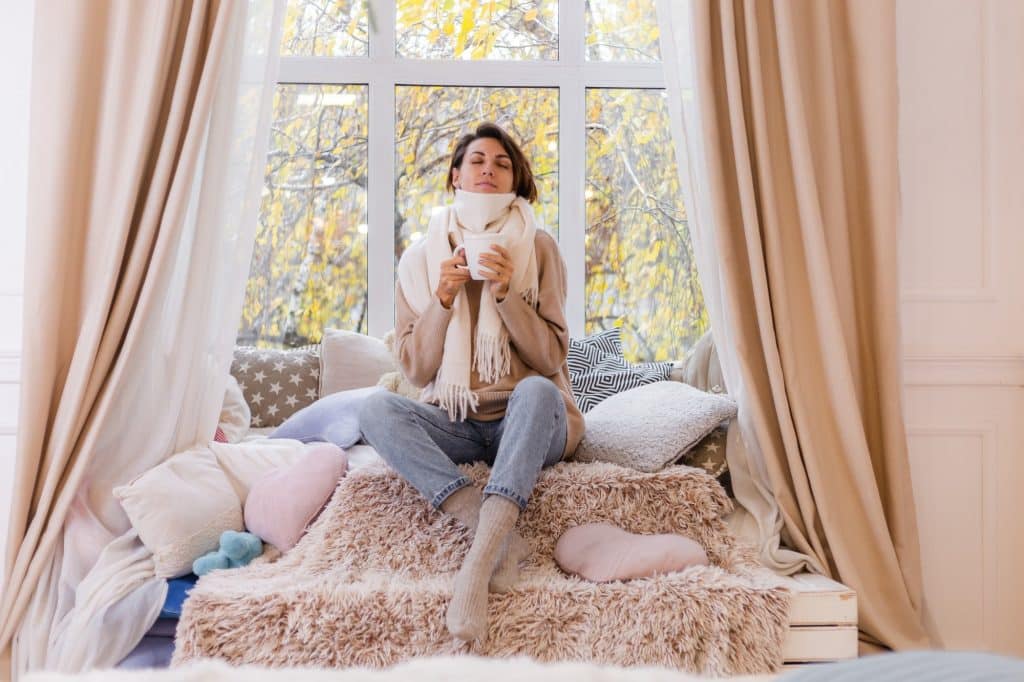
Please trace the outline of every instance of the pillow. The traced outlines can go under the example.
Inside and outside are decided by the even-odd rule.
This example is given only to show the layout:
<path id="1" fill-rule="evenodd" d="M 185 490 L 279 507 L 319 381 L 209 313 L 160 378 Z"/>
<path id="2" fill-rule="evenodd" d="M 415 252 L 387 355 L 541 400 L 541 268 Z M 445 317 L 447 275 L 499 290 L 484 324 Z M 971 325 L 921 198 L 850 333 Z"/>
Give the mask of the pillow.
<path id="1" fill-rule="evenodd" d="M 369 445 L 362 444 L 356 445 L 345 451 L 348 458 L 348 472 L 372 466 L 381 467 L 387 467 L 388 465 L 379 454 L 376 449 Z"/>
<path id="2" fill-rule="evenodd" d="M 270 427 L 279 425 L 295 412 L 312 403 L 319 397 L 318 388 L 320 373 L 320 361 L 316 349 L 308 348 L 284 350 L 247 347 L 236 347 L 231 372 L 237 379 L 246 401 L 251 410 L 251 427 Z"/>
<path id="3" fill-rule="evenodd" d="M 667 362 L 631 364 L 622 357 L 620 328 L 611 328 L 580 339 L 571 338 L 567 361 L 573 393 L 580 411 L 586 413 L 608 397 L 632 388 L 668 379 L 672 370 L 672 364 Z"/>
<path id="4" fill-rule="evenodd" d="M 889 652 L 848 660 L 819 665 L 813 664 L 786 673 L 783 679 L 787 682 L 833 682 L 869 680 L 873 682 L 936 682 L 950 680 L 985 682 L 1018 682 L 1024 679 L 1024 661 L 1019 658 L 987 653 L 963 651 L 913 651 Z"/>
<path id="5" fill-rule="evenodd" d="M 284 553 L 295 546 L 309 525 L 328 501 L 347 469 L 347 455 L 334 444 L 320 444 L 309 449 L 293 466 L 269 472 L 254 483 L 246 501 L 244 514 L 245 524 L 249 531 Z"/>
<path id="6" fill-rule="evenodd" d="M 731 421 L 726 421 L 714 429 L 695 446 L 683 455 L 676 463 L 702 469 L 712 476 L 720 479 L 729 471 L 726 456 L 727 434 Z"/>
<path id="7" fill-rule="evenodd" d="M 180 618 L 183 605 L 187 598 L 191 590 L 196 583 L 199 577 L 192 573 L 190 573 L 182 577 L 168 580 L 168 588 L 167 595 L 158 618 L 165 619 L 172 619 L 176 620 Z M 170 636 L 174 636 L 173 629 Z"/>
<path id="8" fill-rule="evenodd" d="M 708 330 L 697 342 L 690 351 L 686 359 L 682 361 L 674 368 L 671 376 L 673 380 L 685 382 L 701 390 L 713 393 L 722 393 L 727 392 L 712 333 Z"/>
<path id="9" fill-rule="evenodd" d="M 397 366 L 390 352 L 382 340 L 369 336 L 348 331 L 327 328 L 324 333 L 321 345 L 320 365 L 321 369 L 320 392 L 321 397 L 346 390 L 375 386 L 384 374 L 396 370 Z"/>
<path id="10" fill-rule="evenodd" d="M 253 484 L 267 473 L 295 463 L 306 453 L 309 447 L 298 440 L 259 438 L 233 444 L 210 443 L 210 447 L 220 467 L 229 481 L 241 504 L 244 504 Z"/>
<path id="11" fill-rule="evenodd" d="M 709 564 L 706 552 L 698 542 L 678 534 L 642 535 L 628 532 L 609 523 L 591 523 L 567 529 L 559 538 L 554 549 L 555 562 L 566 572 L 594 582 L 605 582 L 643 578 L 680 571 L 690 566 Z"/>
<path id="12" fill-rule="evenodd" d="M 654 472 L 677 460 L 692 448 L 724 420 L 736 417 L 737 404 L 727 396 L 709 394 L 681 382 L 663 381 L 628 390 L 609 397 L 585 416 L 585 434 L 573 458 L 579 461 L 604 461 L 646 472 Z"/>
<path id="13" fill-rule="evenodd" d="M 358 416 L 360 409 L 365 401 L 371 394 L 386 390 L 378 386 L 348 390 L 328 395 L 293 415 L 283 424 L 270 434 L 270 439 L 285 438 L 295 439 L 304 443 L 317 442 L 328 442 L 346 449 L 356 444 L 361 438 Z"/>
<path id="14" fill-rule="evenodd" d="M 242 507 L 228 479 L 209 448 L 198 448 L 177 454 L 125 485 L 114 488 L 113 494 L 120 502 L 143 544 L 153 553 L 156 577 L 171 578 L 190 574 L 194 559 L 219 547 L 220 534 L 226 530 L 243 531 Z"/>
<path id="15" fill-rule="evenodd" d="M 250 427 L 251 417 L 251 412 L 236 378 L 229 374 L 227 378 L 224 399 L 217 429 L 222 439 L 215 434 L 214 440 L 220 440 L 220 442 L 236 442 L 242 439 Z"/>

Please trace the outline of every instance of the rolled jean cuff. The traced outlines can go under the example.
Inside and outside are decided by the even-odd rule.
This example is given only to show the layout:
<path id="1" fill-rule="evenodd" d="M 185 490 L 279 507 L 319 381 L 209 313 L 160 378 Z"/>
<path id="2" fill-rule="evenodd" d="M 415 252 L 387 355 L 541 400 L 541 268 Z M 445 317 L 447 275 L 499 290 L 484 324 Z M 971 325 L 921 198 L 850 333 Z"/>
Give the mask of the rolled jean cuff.
<path id="1" fill-rule="evenodd" d="M 507 487 L 488 484 L 483 491 L 484 496 L 492 494 L 499 495 L 512 501 L 518 505 L 520 511 L 523 511 L 527 505 L 527 499 L 518 494 L 517 492 Z"/>
<path id="2" fill-rule="evenodd" d="M 450 483 L 446 486 L 432 498 L 431 503 L 435 509 L 439 509 L 441 505 L 448 497 L 456 491 L 472 483 L 471 479 L 465 476 L 461 476 Z"/>

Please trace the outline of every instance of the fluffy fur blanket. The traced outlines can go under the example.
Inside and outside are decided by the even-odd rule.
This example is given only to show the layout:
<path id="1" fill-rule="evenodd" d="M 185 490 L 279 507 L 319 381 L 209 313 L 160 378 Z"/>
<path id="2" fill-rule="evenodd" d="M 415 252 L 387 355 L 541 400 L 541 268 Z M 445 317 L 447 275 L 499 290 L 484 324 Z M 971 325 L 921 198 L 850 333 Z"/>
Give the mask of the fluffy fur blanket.
<path id="1" fill-rule="evenodd" d="M 787 626 L 788 592 L 733 539 L 721 517 L 732 505 L 716 481 L 701 471 L 682 466 L 647 474 L 607 464 L 562 463 L 543 472 L 517 527 L 534 550 L 518 586 L 509 593 L 489 596 L 490 631 L 487 643 L 472 651 L 449 635 L 443 622 L 454 576 L 469 546 L 469 536 L 456 521 L 433 510 L 413 488 L 386 467 L 368 467 L 343 478 L 326 508 L 297 547 L 273 563 L 210 573 L 193 588 L 178 626 L 174 666 L 202 657 L 219 658 L 236 665 L 345 667 L 354 666 L 385 667 L 416 657 L 470 653 L 494 657 L 528 656 L 539 661 L 587 661 L 604 664 L 661 666 L 715 675 L 771 672 L 781 664 L 781 645 Z M 601 520 L 638 533 L 683 533 L 704 545 L 713 565 L 644 580 L 596 584 L 563 574 L 552 559 L 555 541 L 568 527 Z M 490 471 L 483 464 L 464 467 L 481 486 Z"/>

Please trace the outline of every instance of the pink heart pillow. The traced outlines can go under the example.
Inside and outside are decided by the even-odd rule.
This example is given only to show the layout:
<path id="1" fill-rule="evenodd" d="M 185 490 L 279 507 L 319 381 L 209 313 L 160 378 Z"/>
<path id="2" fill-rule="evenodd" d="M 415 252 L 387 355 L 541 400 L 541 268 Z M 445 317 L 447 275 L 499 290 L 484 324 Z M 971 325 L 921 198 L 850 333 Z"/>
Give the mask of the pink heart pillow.
<path id="1" fill-rule="evenodd" d="M 315 444 L 293 465 L 271 471 L 261 477 L 253 484 L 245 501 L 244 518 L 246 529 L 284 553 L 295 546 L 309 525 L 316 517 L 330 498 L 348 468 L 348 457 L 342 449 L 331 443 Z"/>
<path id="2" fill-rule="evenodd" d="M 642 578 L 679 571 L 689 566 L 709 564 L 707 556 L 700 544 L 684 536 L 672 534 L 650 535 L 635 534 L 606 523 L 593 523 L 571 528 L 560 537 L 555 548 L 555 560 L 564 571 L 594 582 L 604 582 Z"/>

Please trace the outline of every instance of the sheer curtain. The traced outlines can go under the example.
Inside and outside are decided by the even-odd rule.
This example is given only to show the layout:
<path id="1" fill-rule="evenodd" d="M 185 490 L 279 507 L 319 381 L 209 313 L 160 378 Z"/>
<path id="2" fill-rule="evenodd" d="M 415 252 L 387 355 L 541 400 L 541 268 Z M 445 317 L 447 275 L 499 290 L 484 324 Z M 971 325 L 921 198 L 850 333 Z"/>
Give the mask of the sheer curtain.
<path id="1" fill-rule="evenodd" d="M 4 590 L 0 604 L 0 651 L 11 656 L 13 676 L 41 668 L 69 672 L 114 665 L 136 645 L 157 617 L 166 593 L 166 583 L 154 577 L 152 557 L 139 541 L 110 491 L 182 449 L 211 439 L 219 414 L 250 262 L 265 161 L 284 0 L 187 0 L 150 3 L 38 0 L 35 21 L 22 406 Z"/>
<path id="2" fill-rule="evenodd" d="M 729 316 L 734 312 L 723 305 L 723 276 L 713 225 L 699 106 L 694 63 L 690 0 L 658 0 L 659 29 L 674 144 L 702 288 L 723 374 L 729 393 L 742 407 L 750 398 L 738 365 L 739 355 L 724 349 L 735 348 L 738 341 L 731 332 L 737 325 Z M 823 572 L 821 565 L 811 556 L 782 546 L 783 519 L 770 482 L 749 410 L 741 408 L 738 418 L 730 425 L 726 450 L 737 507 L 729 520 L 733 532 L 757 548 L 761 562 L 779 573 L 790 574 L 807 569 Z"/>

